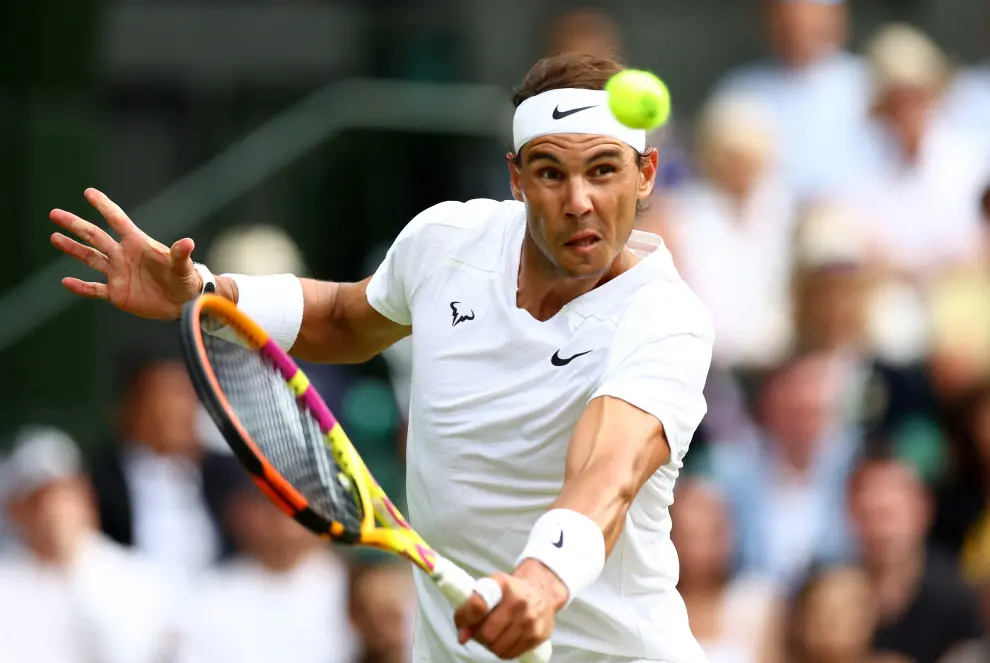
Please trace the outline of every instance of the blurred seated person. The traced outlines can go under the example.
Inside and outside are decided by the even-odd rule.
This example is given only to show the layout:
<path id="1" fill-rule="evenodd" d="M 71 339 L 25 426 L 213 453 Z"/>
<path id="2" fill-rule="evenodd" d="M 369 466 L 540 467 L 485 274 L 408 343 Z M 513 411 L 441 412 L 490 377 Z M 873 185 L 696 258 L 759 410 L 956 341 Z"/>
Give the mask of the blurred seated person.
<path id="1" fill-rule="evenodd" d="M 163 567 L 176 582 L 184 582 L 194 573 L 215 561 L 224 550 L 223 532 L 209 477 L 218 460 L 226 454 L 204 449 L 197 432 L 199 402 L 176 346 L 149 343 L 125 356 L 122 366 L 118 443 L 108 448 L 93 467 L 92 478 L 98 502 L 101 527 L 105 534 L 122 545 L 140 550 Z"/>
<path id="2" fill-rule="evenodd" d="M 980 636 L 962 643 L 956 646 L 940 659 L 938 663 L 985 663 L 990 660 L 990 568 L 983 568 L 980 575 L 983 579 L 979 586 L 979 598 L 980 620 L 982 627 Z"/>
<path id="3" fill-rule="evenodd" d="M 764 579 L 746 574 L 732 574 L 733 534 L 726 505 L 721 494 L 714 485 L 698 479 L 682 476 L 675 491 L 675 500 L 671 511 L 673 524 L 671 535 L 680 563 L 678 591 L 685 602 L 692 631 L 704 650 L 709 663 L 783 663 L 779 649 L 781 610 L 777 587 Z"/>
<path id="4" fill-rule="evenodd" d="M 876 608 L 866 574 L 856 566 L 834 566 L 813 569 L 797 592 L 790 611 L 786 643 L 788 663 L 917 663 L 906 657 L 872 651 L 871 642 L 876 621 Z"/>
<path id="5" fill-rule="evenodd" d="M 772 172 L 775 148 L 771 118 L 761 103 L 741 97 L 721 97 L 714 100 L 703 110 L 699 124 L 697 147 L 700 178 L 672 192 L 669 212 L 680 271 L 711 312 L 716 332 L 714 359 L 717 368 L 770 366 L 784 357 L 791 339 L 787 285 L 790 266 L 795 203 L 788 189 Z"/>
<path id="6" fill-rule="evenodd" d="M 868 575 L 870 592 L 877 605 L 877 628 L 873 643 L 875 650 L 902 655 L 917 663 L 933 663 L 957 645 L 978 636 L 980 628 L 974 595 L 960 578 L 952 559 L 926 549 L 926 537 L 931 522 L 932 504 L 926 489 L 917 473 L 910 465 L 891 458 L 876 457 L 863 461 L 850 482 L 850 508 L 863 565 Z"/>
<path id="7" fill-rule="evenodd" d="M 885 279 L 876 268 L 868 236 L 863 233 L 864 219 L 854 208 L 835 202 L 807 205 L 802 214 L 796 230 L 794 271 L 791 276 L 795 351 L 816 353 L 828 359 L 841 385 L 841 408 L 836 411 L 837 425 L 849 424 L 861 427 L 864 438 L 885 437 L 903 445 L 918 424 L 935 418 L 935 397 L 921 358 L 926 349 L 924 305 L 909 292 Z"/>
<path id="8" fill-rule="evenodd" d="M 986 380 L 969 394 L 961 414 L 964 420 L 959 447 L 958 470 L 938 494 L 938 514 L 933 535 L 935 542 L 951 553 L 959 553 L 963 577 L 974 585 L 981 584 L 990 576 L 990 380 Z"/>
<path id="9" fill-rule="evenodd" d="M 820 355 L 799 355 L 775 369 L 765 381 L 758 398 L 758 427 L 753 438 L 713 440 L 710 452 L 710 473 L 725 494 L 731 513 L 737 547 L 736 569 L 778 583 L 786 593 L 794 588 L 809 564 L 845 561 L 854 552 L 848 526 L 845 487 L 861 443 L 856 429 L 840 423 L 835 414 L 842 389 L 828 360 Z"/>
<path id="10" fill-rule="evenodd" d="M 412 566 L 403 563 L 389 562 L 374 564 L 356 569 L 352 578 L 350 596 L 350 616 L 361 642 L 361 655 L 356 659 L 358 663 L 406 663 L 410 662 L 416 605 Z"/>
<path id="11" fill-rule="evenodd" d="M 277 660 L 298 663 L 344 663 L 353 660 L 355 645 L 347 614 L 348 568 L 330 546 L 284 514 L 257 488 L 237 461 L 229 457 L 225 476 L 227 483 L 224 514 L 237 547 L 236 557 L 200 574 L 180 609 L 173 663 L 270 663 Z"/>
<path id="12" fill-rule="evenodd" d="M 12 663 L 158 663 L 165 651 L 169 614 L 166 582 L 156 567 L 98 533 L 94 499 L 83 470 L 81 454 L 73 441 L 61 430 L 45 427 L 22 428 L 0 478 L 2 504 L 16 536 L 15 548 L 0 556 L 0 661 Z"/>
<path id="13" fill-rule="evenodd" d="M 757 98 L 770 109 L 779 158 L 774 165 L 802 201 L 824 197 L 841 190 L 856 179 L 861 153 L 858 139 L 865 126 L 868 83 L 866 69 L 860 58 L 843 49 L 849 33 L 849 6 L 842 0 L 761 0 L 769 44 L 774 56 L 770 60 L 744 67 L 730 73 L 716 88 L 715 97 L 725 93 L 737 93 Z"/>
<path id="14" fill-rule="evenodd" d="M 948 59 L 925 34 L 908 25 L 894 24 L 879 31 L 866 46 L 871 72 L 871 126 L 864 142 L 866 173 L 850 195 L 868 215 L 873 233 L 887 268 L 907 281 L 921 287 L 946 266 L 978 260 L 981 237 L 977 203 L 990 171 L 990 156 L 967 133 L 940 120 L 938 105 L 950 78 Z"/>
<path id="15" fill-rule="evenodd" d="M 943 100 L 941 111 L 945 122 L 961 128 L 980 144 L 986 153 L 990 153 L 990 114 L 990 57 L 984 57 L 982 61 L 958 72 L 951 84 Z M 985 18 L 977 28 L 982 34 L 985 47 L 984 54 L 990 56 L 990 5 L 984 4 Z"/>

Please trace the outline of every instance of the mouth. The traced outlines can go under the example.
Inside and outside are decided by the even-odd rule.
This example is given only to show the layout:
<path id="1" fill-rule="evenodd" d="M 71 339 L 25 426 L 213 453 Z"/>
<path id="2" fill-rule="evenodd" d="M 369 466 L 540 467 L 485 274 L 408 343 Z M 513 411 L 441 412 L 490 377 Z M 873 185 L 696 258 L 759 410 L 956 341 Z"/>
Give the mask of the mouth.
<path id="1" fill-rule="evenodd" d="M 579 252 L 589 252 L 595 248 L 602 240 L 600 236 L 593 231 L 588 230 L 579 232 L 573 235 L 563 244 L 570 249 Z"/>

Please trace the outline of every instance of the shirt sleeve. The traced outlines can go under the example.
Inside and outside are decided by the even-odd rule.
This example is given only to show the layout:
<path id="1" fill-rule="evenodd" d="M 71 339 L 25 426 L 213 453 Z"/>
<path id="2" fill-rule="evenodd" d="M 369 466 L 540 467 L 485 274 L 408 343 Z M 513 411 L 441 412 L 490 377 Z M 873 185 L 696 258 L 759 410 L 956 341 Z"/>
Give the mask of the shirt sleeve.
<path id="1" fill-rule="evenodd" d="M 399 234 L 367 286 L 367 298 L 371 306 L 380 313 L 394 322 L 407 326 L 412 324 L 412 299 L 418 287 L 429 278 L 445 257 L 444 252 L 448 247 L 453 229 L 448 227 L 463 203 L 448 201 L 428 208 L 412 219 Z"/>
<path id="2" fill-rule="evenodd" d="M 658 289 L 650 288 L 633 302 L 617 329 L 604 379 L 592 397 L 609 396 L 621 399 L 654 416 L 662 423 L 671 452 L 671 460 L 681 461 L 699 424 L 707 411 L 707 404 L 703 393 L 712 358 L 714 332 L 711 318 L 702 304 L 686 286 L 677 287 L 671 284 Z"/>

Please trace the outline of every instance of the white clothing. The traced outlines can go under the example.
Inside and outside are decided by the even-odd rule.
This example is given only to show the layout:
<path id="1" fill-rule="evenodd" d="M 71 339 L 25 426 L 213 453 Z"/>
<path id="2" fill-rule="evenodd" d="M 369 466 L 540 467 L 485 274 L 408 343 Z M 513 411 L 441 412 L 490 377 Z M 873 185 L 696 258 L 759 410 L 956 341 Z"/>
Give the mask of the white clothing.
<path id="1" fill-rule="evenodd" d="M 183 608 L 176 641 L 175 663 L 270 663 L 276 661 L 291 661 L 295 663 L 345 663 L 352 660 L 358 650 L 357 639 L 350 625 L 347 598 L 348 581 L 346 567 L 335 558 L 321 550 L 285 573 L 273 573 L 248 560 L 240 560 L 206 572 L 194 588 L 191 600 Z"/>
<path id="2" fill-rule="evenodd" d="M 717 638 L 699 641 L 710 663 L 759 663 L 762 657 L 760 646 L 774 618 L 773 607 L 777 594 L 775 586 L 765 579 L 744 574 L 732 580 L 726 589 L 722 600 L 720 621 L 723 629 Z"/>
<path id="3" fill-rule="evenodd" d="M 202 495 L 200 471 L 193 461 L 180 457 L 159 455 L 139 445 L 132 445 L 124 456 L 124 467 L 134 515 L 134 543 L 136 548 L 160 565 L 176 586 L 188 582 L 191 576 L 205 568 L 216 558 L 220 544 Z"/>
<path id="4" fill-rule="evenodd" d="M 871 156 L 867 159 L 869 175 L 853 190 L 856 201 L 868 215 L 872 240 L 884 257 L 895 265 L 922 277 L 950 262 L 976 258 L 982 241 L 978 200 L 990 174 L 988 157 L 968 135 L 942 122 L 936 122 L 926 131 L 917 164 L 905 165 L 892 139 L 881 126 L 875 125 L 865 148 Z"/>
<path id="5" fill-rule="evenodd" d="M 658 236 L 635 231 L 627 246 L 646 256 L 637 266 L 569 303 L 548 321 L 540 322 L 516 305 L 519 263 L 526 225 L 524 204 L 514 201 L 444 202 L 421 213 L 402 231 L 367 287 L 368 300 L 375 309 L 397 323 L 413 326 L 413 367 L 407 446 L 407 498 L 411 523 L 433 547 L 477 577 L 512 570 L 533 525 L 560 493 L 571 432 L 590 399 L 605 395 L 622 398 L 663 422 L 672 457 L 646 484 L 629 509 L 623 532 L 600 577 L 558 614 L 552 642 L 563 652 L 571 649 L 608 655 L 686 663 L 704 660 L 689 629 L 684 604 L 675 589 L 679 562 L 669 538 L 672 489 L 692 437 L 707 408 L 702 392 L 711 359 L 713 333 L 710 315 L 675 270 L 669 253 Z M 450 606 L 424 574 L 415 575 L 421 608 L 414 645 L 414 659 L 443 663 L 498 660 L 478 645 L 458 646 Z"/>
<path id="6" fill-rule="evenodd" d="M 716 332 L 714 354 L 716 363 L 722 365 L 769 365 L 780 359 L 788 349 L 791 338 L 789 278 L 793 257 L 792 244 L 796 208 L 794 198 L 780 181 L 767 179 L 757 187 L 744 209 L 736 210 L 725 195 L 712 186 L 702 183 L 689 184 L 674 194 L 672 215 L 677 226 L 680 271 L 712 314 Z"/>
<path id="7" fill-rule="evenodd" d="M 157 663 L 166 651 L 169 620 L 169 600 L 165 581 L 155 567 L 101 535 L 93 534 L 85 543 L 75 563 L 65 571 L 41 563 L 27 551 L 19 551 L 0 560 L 0 662 L 16 663 Z"/>
<path id="8" fill-rule="evenodd" d="M 794 70 L 775 62 L 745 67 L 730 74 L 718 87 L 716 94 L 737 94 L 753 98 L 765 104 L 773 116 L 775 150 L 779 156 L 776 169 L 802 200 L 811 197 L 828 197 L 856 181 L 861 157 L 859 142 L 866 123 L 869 104 L 870 83 L 867 69 L 861 57 L 839 52 L 824 58 L 802 70 Z"/>

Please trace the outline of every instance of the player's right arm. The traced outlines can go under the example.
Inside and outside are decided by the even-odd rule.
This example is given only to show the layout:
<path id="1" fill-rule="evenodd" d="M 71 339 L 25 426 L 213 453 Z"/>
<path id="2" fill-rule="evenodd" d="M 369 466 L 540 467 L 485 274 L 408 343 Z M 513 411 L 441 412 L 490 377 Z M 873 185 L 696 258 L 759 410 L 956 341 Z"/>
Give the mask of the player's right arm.
<path id="1" fill-rule="evenodd" d="M 71 213 L 56 209 L 50 213 L 51 220 L 81 240 L 77 241 L 55 232 L 50 239 L 55 247 L 104 275 L 107 283 L 83 281 L 72 277 L 63 279 L 63 285 L 76 295 L 108 301 L 121 310 L 145 318 L 175 321 L 180 315 L 183 304 L 195 298 L 202 290 L 202 278 L 193 265 L 191 254 L 195 246 L 191 239 L 184 238 L 167 247 L 141 231 L 113 201 L 96 189 L 88 189 L 84 196 L 103 215 L 111 229 L 120 237 L 116 240 L 101 228 Z M 391 320 L 372 307 L 367 297 L 368 279 L 358 283 L 338 283 L 301 279 L 303 295 L 303 313 L 301 326 L 292 348 L 293 355 L 305 360 L 329 363 L 358 363 L 368 360 L 411 332 L 411 327 Z M 217 279 L 217 293 L 237 302 L 240 295 L 235 281 L 225 276 Z"/>

